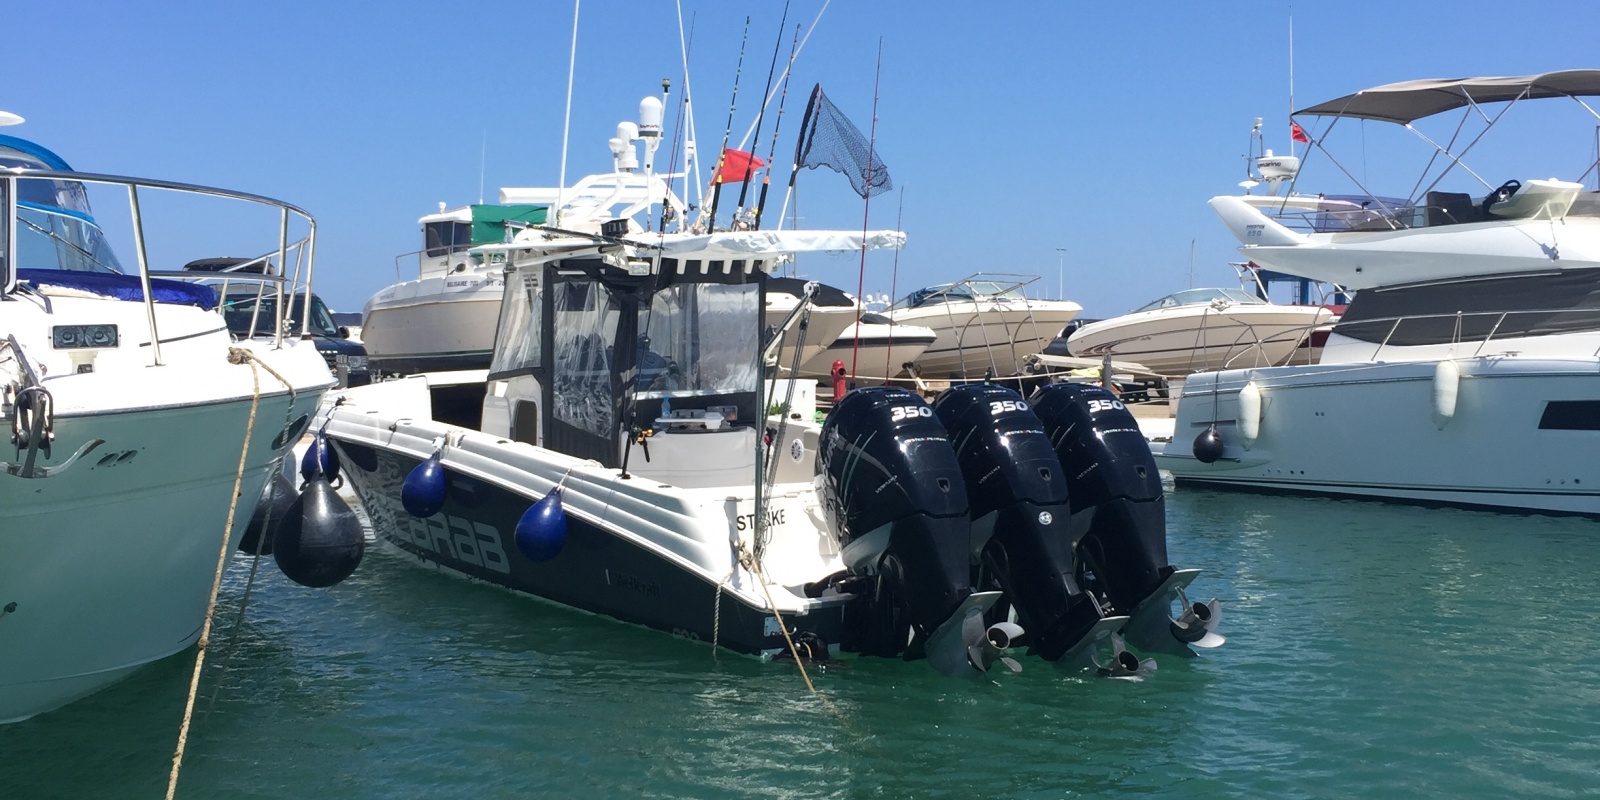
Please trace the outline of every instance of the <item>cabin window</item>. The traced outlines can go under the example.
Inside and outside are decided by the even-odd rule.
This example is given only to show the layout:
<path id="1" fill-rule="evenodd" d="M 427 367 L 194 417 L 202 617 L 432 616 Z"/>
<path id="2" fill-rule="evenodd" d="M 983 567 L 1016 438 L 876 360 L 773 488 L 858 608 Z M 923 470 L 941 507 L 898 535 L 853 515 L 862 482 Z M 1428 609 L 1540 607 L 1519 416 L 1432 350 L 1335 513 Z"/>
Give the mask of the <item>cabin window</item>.
<path id="1" fill-rule="evenodd" d="M 428 257 L 436 257 L 448 255 L 453 252 L 471 247 L 471 224 L 467 222 L 446 221 L 429 223 L 424 226 L 425 246 Z"/>
<path id="2" fill-rule="evenodd" d="M 553 288 L 553 404 L 550 410 L 555 419 L 592 435 L 609 438 L 617 432 L 617 405 L 613 382 L 615 376 L 612 344 L 616 339 L 620 310 L 615 297 L 603 285 L 587 282 L 557 283 Z"/>
<path id="3" fill-rule="evenodd" d="M 1539 423 L 1540 430 L 1600 430 L 1600 400 L 1583 400 L 1581 401 L 1549 401 Z"/>
<path id="4" fill-rule="evenodd" d="M 491 375 L 524 374 L 540 366 L 542 355 L 542 305 L 538 271 L 530 269 L 508 271 L 506 278 L 507 287 L 500 313 L 494 354 L 490 368 Z"/>
<path id="5" fill-rule="evenodd" d="M 684 282 L 654 294 L 649 311 L 639 326 L 645 332 L 640 340 L 638 389 L 652 397 L 754 392 L 758 375 L 755 359 L 760 330 L 759 288 L 756 284 L 733 285 Z"/>

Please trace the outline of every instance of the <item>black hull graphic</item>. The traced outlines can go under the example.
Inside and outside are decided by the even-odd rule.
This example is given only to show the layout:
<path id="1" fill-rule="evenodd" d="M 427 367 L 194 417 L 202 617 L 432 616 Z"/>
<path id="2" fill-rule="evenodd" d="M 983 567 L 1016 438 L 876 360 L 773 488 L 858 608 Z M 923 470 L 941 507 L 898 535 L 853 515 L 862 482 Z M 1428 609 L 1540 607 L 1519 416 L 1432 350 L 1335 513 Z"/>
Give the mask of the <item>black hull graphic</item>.
<path id="1" fill-rule="evenodd" d="M 405 511 L 399 498 L 403 481 L 419 460 L 340 440 L 346 474 L 365 507 L 380 538 L 420 560 L 524 594 L 699 641 L 712 641 L 733 651 L 754 654 L 788 652 L 773 612 L 726 590 L 719 594 L 716 581 L 678 564 L 625 531 L 608 529 L 568 515 L 567 540 L 559 555 L 546 562 L 528 560 L 515 546 L 514 532 L 521 515 L 538 499 L 454 472 L 449 473 L 449 489 L 444 507 L 431 518 L 418 519 Z M 845 598 L 818 602 L 804 614 L 782 614 L 791 631 L 815 634 L 830 645 L 840 642 Z"/>

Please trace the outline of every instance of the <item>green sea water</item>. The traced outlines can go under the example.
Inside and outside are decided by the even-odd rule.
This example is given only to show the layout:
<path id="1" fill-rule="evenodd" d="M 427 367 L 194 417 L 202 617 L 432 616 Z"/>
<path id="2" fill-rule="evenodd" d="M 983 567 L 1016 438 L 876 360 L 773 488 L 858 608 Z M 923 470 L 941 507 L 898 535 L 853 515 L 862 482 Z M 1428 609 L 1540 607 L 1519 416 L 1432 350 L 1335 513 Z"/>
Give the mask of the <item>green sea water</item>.
<path id="1" fill-rule="evenodd" d="M 1024 672 L 968 682 L 944 679 L 923 663 L 849 657 L 812 675 L 819 693 L 810 695 L 792 666 L 712 652 L 704 645 L 548 605 L 417 568 L 400 556 L 373 550 L 353 579 L 329 591 L 298 588 L 264 565 L 240 627 L 232 628 L 250 564 L 236 558 L 228 577 L 177 795 L 184 798 L 609 797 L 652 798 L 961 798 L 1164 797 L 1176 798 L 1585 797 L 1600 794 L 1600 526 L 1593 521 L 1178 490 L 1169 492 L 1169 546 L 1174 564 L 1203 568 L 1190 598 L 1223 600 L 1225 647 L 1196 660 L 1159 656 L 1159 671 L 1142 683 L 1063 673 L 1036 658 L 1023 658 Z M 163 797 L 193 661 L 192 649 L 64 709 L 0 729 L 0 798 Z"/>

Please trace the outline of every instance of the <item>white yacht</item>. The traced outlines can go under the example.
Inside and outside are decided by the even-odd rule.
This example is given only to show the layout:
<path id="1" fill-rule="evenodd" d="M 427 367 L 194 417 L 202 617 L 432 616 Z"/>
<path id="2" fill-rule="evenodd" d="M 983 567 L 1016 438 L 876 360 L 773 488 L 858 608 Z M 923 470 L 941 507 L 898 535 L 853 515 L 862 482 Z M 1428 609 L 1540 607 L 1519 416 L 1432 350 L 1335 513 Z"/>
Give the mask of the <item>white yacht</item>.
<path id="1" fill-rule="evenodd" d="M 0 135 L 0 419 L 11 440 L 0 469 L 0 672 L 0 723 L 25 719 L 101 689 L 145 664 L 188 648 L 200 635 L 221 553 L 236 546 L 268 477 L 306 427 L 333 375 L 300 324 L 290 330 L 283 319 L 258 318 L 255 338 L 235 342 L 217 308 L 220 292 L 173 265 L 162 271 L 147 253 L 194 257 L 195 241 L 213 242 L 216 227 L 204 212 L 218 205 L 229 229 L 260 232 L 252 254 L 270 268 L 226 280 L 256 286 L 276 297 L 310 298 L 313 221 L 304 211 L 286 203 L 220 189 L 77 172 L 51 151 L 24 139 Z M 135 262 L 120 261 L 91 210 L 90 196 L 129 204 Z M 163 196 L 182 192 L 182 219 L 157 214 L 176 205 Z M 239 501 L 230 530 L 226 524 L 237 488 Z"/>
<path id="2" fill-rule="evenodd" d="M 912 362 L 916 372 L 923 377 L 1005 377 L 1019 374 L 1027 358 L 1041 352 L 1083 309 L 1075 301 L 1031 299 L 1022 291 L 1038 277 L 982 272 L 955 282 L 918 289 L 896 303 L 886 314 L 896 323 L 930 328 L 938 338 Z"/>
<path id="3" fill-rule="evenodd" d="M 1600 70 L 1577 70 L 1528 76 L 1414 81 L 1378 87 L 1310 107 L 1296 116 L 1325 118 L 1317 149 L 1343 120 L 1391 122 L 1417 133 L 1446 167 L 1416 184 L 1425 189 L 1413 204 L 1397 204 L 1377 197 L 1337 209 L 1307 197 L 1223 196 L 1210 201 L 1249 259 L 1277 272 L 1336 283 L 1356 291 L 1316 365 L 1238 369 L 1191 375 L 1184 385 L 1174 437 L 1159 461 L 1180 484 L 1265 491 L 1301 492 L 1541 512 L 1600 515 L 1600 470 L 1593 457 L 1600 420 L 1600 194 L 1559 178 L 1488 183 L 1411 124 L 1442 113 L 1482 127 L 1458 138 L 1475 144 L 1515 104 L 1559 99 L 1583 117 L 1588 132 L 1599 117 L 1585 99 L 1600 95 Z M 1446 177 L 1477 183 L 1478 193 L 1440 190 Z"/>
<path id="4" fill-rule="evenodd" d="M 1102 358 L 1109 355 L 1116 361 L 1135 362 L 1164 377 L 1182 377 L 1194 372 L 1229 368 L 1270 366 L 1314 362 L 1313 334 L 1336 317 L 1333 311 L 1324 306 L 1276 304 L 1242 288 L 1194 288 L 1167 295 L 1122 316 L 1090 323 L 1071 332 L 1064 344 L 1070 356 L 1078 358 Z"/>

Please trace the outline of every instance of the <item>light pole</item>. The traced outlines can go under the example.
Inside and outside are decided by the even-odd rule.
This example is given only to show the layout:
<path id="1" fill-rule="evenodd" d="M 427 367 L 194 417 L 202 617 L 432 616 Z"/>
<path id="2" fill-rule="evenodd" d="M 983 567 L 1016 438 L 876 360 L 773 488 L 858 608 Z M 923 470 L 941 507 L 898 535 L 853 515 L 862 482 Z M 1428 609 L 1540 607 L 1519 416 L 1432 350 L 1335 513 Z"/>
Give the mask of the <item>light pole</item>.
<path id="1" fill-rule="evenodd" d="M 1058 299 L 1062 300 L 1066 299 L 1064 293 L 1064 255 L 1066 248 L 1059 248 L 1055 248 L 1058 253 Z"/>

